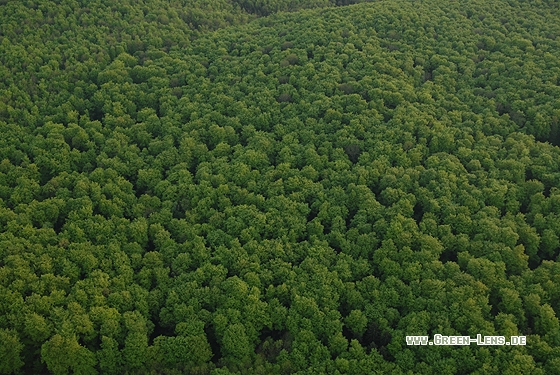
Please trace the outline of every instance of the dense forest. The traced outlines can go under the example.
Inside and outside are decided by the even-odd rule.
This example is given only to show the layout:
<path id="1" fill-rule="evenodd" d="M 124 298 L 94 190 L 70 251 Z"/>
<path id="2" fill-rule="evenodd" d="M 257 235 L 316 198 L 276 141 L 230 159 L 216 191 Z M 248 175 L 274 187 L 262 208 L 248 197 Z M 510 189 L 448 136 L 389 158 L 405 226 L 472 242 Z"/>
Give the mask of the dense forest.
<path id="1" fill-rule="evenodd" d="M 560 10 L 558 1 L 488 0 L 386 0 L 373 2 L 345 0 L 0 0 L 0 374 L 263 374 L 560 374 Z M 526 335 L 527 346 L 407 346 L 405 335 Z"/>

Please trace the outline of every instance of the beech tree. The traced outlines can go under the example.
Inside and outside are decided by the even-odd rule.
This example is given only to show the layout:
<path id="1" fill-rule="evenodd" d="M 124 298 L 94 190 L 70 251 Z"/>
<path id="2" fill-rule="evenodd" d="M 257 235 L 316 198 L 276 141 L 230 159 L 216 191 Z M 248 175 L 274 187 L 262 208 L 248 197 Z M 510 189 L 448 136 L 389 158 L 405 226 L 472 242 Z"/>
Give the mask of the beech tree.
<path id="1" fill-rule="evenodd" d="M 25 2 L 1 1 L 0 15 L 0 373 L 93 373 L 282 374 L 301 372 L 344 374 L 381 373 L 554 373 L 558 367 L 559 327 L 560 186 L 559 111 L 560 12 L 554 2 L 490 1 L 461 4 L 455 2 L 246 0 L 111 2 L 60 2 L 32 0 Z M 406 335 L 435 335 L 525 335 L 527 346 L 416 347 L 406 345 Z"/>

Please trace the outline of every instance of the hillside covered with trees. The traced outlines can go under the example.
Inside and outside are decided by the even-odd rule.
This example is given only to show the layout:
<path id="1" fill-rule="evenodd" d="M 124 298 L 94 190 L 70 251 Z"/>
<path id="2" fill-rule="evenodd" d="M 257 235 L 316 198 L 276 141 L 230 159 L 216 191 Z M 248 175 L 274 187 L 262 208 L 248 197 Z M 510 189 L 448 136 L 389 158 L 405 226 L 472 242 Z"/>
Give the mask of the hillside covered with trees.
<path id="1" fill-rule="evenodd" d="M 0 374 L 449 374 L 560 374 L 560 12 L 558 1 L 484 0 L 387 0 L 374 2 L 321 0 L 182 0 L 0 0 Z M 406 346 L 405 335 L 526 335 L 527 346 Z"/>

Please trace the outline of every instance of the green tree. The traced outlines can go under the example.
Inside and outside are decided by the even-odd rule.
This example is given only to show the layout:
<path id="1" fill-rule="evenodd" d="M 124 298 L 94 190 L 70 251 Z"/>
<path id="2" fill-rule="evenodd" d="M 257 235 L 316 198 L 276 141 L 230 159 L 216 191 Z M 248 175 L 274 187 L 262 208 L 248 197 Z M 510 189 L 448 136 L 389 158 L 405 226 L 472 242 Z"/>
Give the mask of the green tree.
<path id="1" fill-rule="evenodd" d="M 105 336 L 101 336 L 101 341 L 100 350 L 96 352 L 99 368 L 102 373 L 111 374 L 117 374 L 121 372 L 123 364 L 121 352 L 120 353 L 118 342 L 113 338 Z"/>
<path id="2" fill-rule="evenodd" d="M 95 367 L 97 360 L 94 353 L 79 344 L 75 336 L 67 337 L 57 334 L 48 341 L 43 344 L 41 348 L 41 355 L 42 359 L 46 364 L 48 369 L 54 374 L 68 374 L 70 370 L 75 373 L 88 374 L 97 374 Z"/>
<path id="3" fill-rule="evenodd" d="M 0 329 L 0 372 L 3 374 L 17 373 L 24 364 L 21 358 L 21 353 L 23 346 L 17 337 L 16 332 L 4 329 Z"/>

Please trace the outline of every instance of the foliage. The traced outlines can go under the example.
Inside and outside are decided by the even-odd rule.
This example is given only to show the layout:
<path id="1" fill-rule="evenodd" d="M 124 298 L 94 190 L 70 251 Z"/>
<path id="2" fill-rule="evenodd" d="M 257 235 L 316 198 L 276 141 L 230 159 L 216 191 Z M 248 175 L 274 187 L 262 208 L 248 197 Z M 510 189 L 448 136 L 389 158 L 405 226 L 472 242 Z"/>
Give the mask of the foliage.
<path id="1" fill-rule="evenodd" d="M 417 373 L 556 373 L 560 354 L 560 122 L 560 14 L 556 3 L 495 0 L 463 2 L 393 0 L 352 5 L 361 1 L 128 1 L 29 0 L 0 2 L 0 373 L 160 374 Z M 406 347 L 405 335 L 527 335 L 528 346 Z"/>

